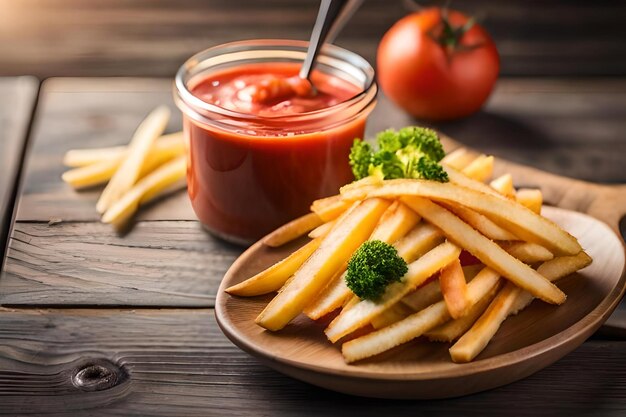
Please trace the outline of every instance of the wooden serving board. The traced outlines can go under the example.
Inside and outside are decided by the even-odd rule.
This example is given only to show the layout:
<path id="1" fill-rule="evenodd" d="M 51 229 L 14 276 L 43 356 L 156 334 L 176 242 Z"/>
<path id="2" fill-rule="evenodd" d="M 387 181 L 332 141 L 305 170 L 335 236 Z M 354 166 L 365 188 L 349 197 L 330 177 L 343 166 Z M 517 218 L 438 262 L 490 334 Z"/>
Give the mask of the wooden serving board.
<path id="1" fill-rule="evenodd" d="M 511 162 L 497 157 L 494 169 L 494 177 L 506 173 L 511 173 L 518 188 L 519 186 L 542 189 L 545 204 L 586 214 L 604 222 L 611 228 L 620 239 L 623 248 L 626 237 L 626 184 L 616 185 L 603 185 L 569 178 L 553 174 L 534 168 Z M 606 321 L 604 331 L 609 334 L 622 336 L 626 335 L 626 303 L 620 303 L 613 315 Z M 453 150 L 463 145 L 445 136 L 443 140 L 447 150 Z"/>
<path id="2" fill-rule="evenodd" d="M 526 310 L 507 320 L 487 347 L 472 363 L 453 364 L 448 355 L 449 344 L 431 343 L 418 339 L 366 360 L 353 364 L 345 364 L 338 347 L 328 342 L 322 331 L 328 323 L 323 320 L 314 322 L 301 315 L 283 330 L 274 333 L 261 328 L 253 321 L 272 297 L 268 296 L 249 299 L 230 296 L 223 290 L 246 279 L 282 258 L 304 242 L 305 238 L 287 248 L 269 248 L 259 241 L 244 253 L 230 268 L 220 286 L 216 302 L 216 316 L 221 328 L 231 341 L 269 366 L 292 377 L 329 389 L 350 394 L 381 398 L 426 399 L 455 397 L 501 386 L 525 377 L 551 364 L 576 348 L 604 323 L 618 305 L 626 290 L 626 248 L 620 232 L 620 223 L 626 213 L 626 185 L 602 185 L 563 177 L 497 158 L 493 176 L 510 173 L 516 185 L 541 189 L 546 203 L 560 208 L 544 207 L 544 214 L 576 237 L 595 262 L 587 268 L 560 281 L 559 285 L 568 295 L 569 301 L 558 308 L 535 302 Z M 442 137 L 447 153 L 463 145 L 448 137 Z M 612 326 L 619 328 L 623 320 L 623 311 L 618 311 Z"/>
<path id="3" fill-rule="evenodd" d="M 280 372 L 322 387 L 345 393 L 383 398 L 426 399 L 456 397 L 500 386 L 525 377 L 554 362 L 580 345 L 608 318 L 620 301 L 626 289 L 626 269 L 624 244 L 615 229 L 590 216 L 562 208 L 544 207 L 543 214 L 576 237 L 594 261 L 590 266 L 559 281 L 557 285 L 567 294 L 568 300 L 559 307 L 536 301 L 528 308 L 505 321 L 487 347 L 474 361 L 464 364 L 453 364 L 448 353 L 449 344 L 427 342 L 420 338 L 368 359 L 350 364 L 345 363 L 340 352 L 340 344 L 331 344 L 323 333 L 330 319 L 312 321 L 302 314 L 282 330 L 275 332 L 267 331 L 256 324 L 255 319 L 274 295 L 249 298 L 232 296 L 224 290 L 252 276 L 288 255 L 309 239 L 303 238 L 285 247 L 272 248 L 259 241 L 246 251 L 230 268 L 220 286 L 216 303 L 216 318 L 225 334 L 237 345 Z"/>

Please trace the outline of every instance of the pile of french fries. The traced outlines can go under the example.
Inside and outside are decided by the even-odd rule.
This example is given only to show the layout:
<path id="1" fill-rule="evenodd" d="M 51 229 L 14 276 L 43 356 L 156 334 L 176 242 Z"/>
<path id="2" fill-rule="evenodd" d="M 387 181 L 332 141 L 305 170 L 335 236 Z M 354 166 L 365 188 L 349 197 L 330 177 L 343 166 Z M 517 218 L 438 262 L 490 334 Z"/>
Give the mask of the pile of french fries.
<path id="1" fill-rule="evenodd" d="M 167 107 L 161 106 L 151 112 L 139 126 L 127 146 L 92 149 L 76 149 L 66 152 L 63 164 L 72 168 L 62 175 L 62 180 L 76 189 L 82 189 L 106 184 L 95 207 L 102 216 L 102 222 L 113 224 L 117 229 L 124 226 L 140 206 L 170 192 L 186 187 L 186 146 L 181 132 L 163 135 L 171 114 Z"/>
<path id="2" fill-rule="evenodd" d="M 494 158 L 486 155 L 475 156 L 463 148 L 446 155 L 442 163 L 450 178 L 448 183 L 420 180 L 380 180 L 370 176 L 345 186 L 338 195 L 316 201 L 312 204 L 311 213 L 280 228 L 264 240 L 268 246 L 279 246 L 307 233 L 311 240 L 286 258 L 254 276 L 225 290 L 231 295 L 254 296 L 278 292 L 256 319 L 256 323 L 268 330 L 279 331 L 302 312 L 315 321 L 333 312 L 337 314 L 324 331 L 330 342 L 339 343 L 346 362 L 350 363 L 372 357 L 419 337 L 433 341 L 451 343 L 450 356 L 454 362 L 470 362 L 485 348 L 506 318 L 523 310 L 535 297 L 554 305 L 565 302 L 566 296 L 553 282 L 589 265 L 592 261 L 575 238 L 541 215 L 542 195 L 539 190 L 514 189 L 512 175 L 506 174 L 487 183 L 493 172 Z M 345 281 L 347 263 L 357 248 L 368 239 L 391 243 L 408 265 L 408 271 L 400 281 L 389 284 L 379 301 L 362 300 L 351 292 Z M 472 264 L 462 265 L 461 259 L 473 258 Z"/>

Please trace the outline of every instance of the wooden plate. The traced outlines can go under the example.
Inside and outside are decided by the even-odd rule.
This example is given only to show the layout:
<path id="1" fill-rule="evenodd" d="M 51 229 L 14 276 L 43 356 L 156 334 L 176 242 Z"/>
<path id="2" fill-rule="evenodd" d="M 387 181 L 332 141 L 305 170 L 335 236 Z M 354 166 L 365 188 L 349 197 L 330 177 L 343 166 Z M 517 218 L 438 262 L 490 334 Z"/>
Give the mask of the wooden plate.
<path id="1" fill-rule="evenodd" d="M 302 315 L 280 332 L 269 332 L 256 325 L 254 319 L 272 297 L 239 298 L 225 294 L 224 289 L 245 279 L 287 255 L 307 241 L 303 239 L 280 248 L 269 248 L 260 241 L 248 249 L 228 270 L 218 291 L 215 311 L 218 324 L 231 341 L 277 371 L 321 387 L 349 394 L 382 398 L 427 399 L 454 397 L 500 386 L 523 378 L 551 364 L 579 346 L 606 321 L 623 296 L 626 284 L 625 251 L 619 232 L 618 222 L 626 212 L 626 186 L 605 186 L 561 177 L 499 159 L 496 164 L 495 175 L 510 171 L 517 185 L 541 188 L 546 202 L 563 208 L 545 207 L 543 213 L 576 237 L 594 260 L 591 266 L 557 282 L 568 296 L 567 302 L 558 308 L 536 300 L 525 311 L 506 320 L 487 348 L 472 363 L 456 364 L 451 361 L 448 352 L 449 344 L 433 343 L 418 339 L 370 359 L 349 365 L 344 362 L 339 346 L 330 344 L 322 332 L 330 320 L 315 322 Z M 444 145 L 449 151 L 459 144 L 444 137 Z"/>
<path id="2" fill-rule="evenodd" d="M 587 215 L 557 208 L 545 207 L 544 214 L 575 235 L 594 260 L 591 266 L 558 282 L 558 286 L 569 296 L 567 302 L 558 308 L 535 300 L 531 306 L 518 315 L 507 319 L 492 341 L 473 363 L 453 364 L 448 353 L 449 344 L 433 343 L 419 339 L 371 359 L 348 365 L 343 360 L 339 347 L 328 342 L 323 333 L 327 321 L 320 323 L 314 322 L 302 315 L 280 332 L 272 333 L 256 325 L 254 319 L 272 297 L 239 298 L 226 294 L 223 289 L 240 282 L 285 256 L 303 243 L 304 239 L 282 248 L 269 248 L 260 241 L 247 250 L 229 269 L 219 289 L 216 305 L 216 315 L 219 325 L 232 342 L 273 368 L 295 378 L 329 389 L 346 393 L 372 397 L 418 399 L 452 397 L 500 386 L 525 377 L 547 366 L 576 348 L 598 328 L 614 309 L 622 295 L 626 276 L 624 272 L 625 259 L 621 241 L 607 225 Z"/>

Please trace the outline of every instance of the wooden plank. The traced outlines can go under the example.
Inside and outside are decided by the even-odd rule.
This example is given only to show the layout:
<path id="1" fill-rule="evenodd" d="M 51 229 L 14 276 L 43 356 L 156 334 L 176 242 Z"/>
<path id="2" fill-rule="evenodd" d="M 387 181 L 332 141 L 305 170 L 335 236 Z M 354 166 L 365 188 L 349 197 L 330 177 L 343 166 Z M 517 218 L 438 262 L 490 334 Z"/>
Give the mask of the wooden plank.
<path id="1" fill-rule="evenodd" d="M 13 310 L 3 309 L 0 318 L 0 414 L 73 415 L 166 416 L 177 415 L 196 416 L 219 415 L 256 416 L 260 415 L 341 416 L 349 409 L 351 414 L 369 416 L 410 414 L 416 411 L 444 416 L 467 415 L 469 409 L 485 416 L 509 415 L 513 406 L 517 416 L 536 416 L 539 409 L 542 416 L 573 415 L 619 416 L 626 412 L 626 342 L 590 341 L 552 366 L 522 381 L 490 391 L 462 398 L 440 401 L 390 401 L 352 397 L 320 389 L 281 375 L 259 364 L 256 360 L 232 345 L 219 331 L 211 309 L 175 310 L 125 310 L 111 309 Z M 72 384 L 72 375 L 94 363 L 102 367 L 100 377 L 95 370 L 90 380 L 92 388 L 107 385 L 101 376 L 109 372 L 118 378 L 118 383 L 106 390 L 86 391 Z"/>
<path id="2" fill-rule="evenodd" d="M 285 0 L 241 0 L 236 2 L 225 0 L 144 0 L 140 2 L 129 0 L 90 1 L 70 0 L 22 0 L 6 5 L 0 18 L 3 30 L 0 36 L 0 54 L 3 58 L 2 74 L 30 73 L 44 78 L 51 76 L 97 76 L 108 75 L 171 76 L 186 58 L 205 48 L 233 40 L 261 38 L 283 38 L 308 39 L 319 2 L 311 0 L 296 2 Z M 626 8 L 622 2 L 606 1 L 589 3 L 558 0 L 547 2 L 468 0 L 451 5 L 480 18 L 497 43 L 502 59 L 502 75 L 623 75 L 626 71 L 626 45 L 622 41 L 626 36 Z M 374 62 L 377 42 L 394 22 L 410 11 L 402 1 L 367 0 L 339 38 L 337 42 Z"/>
<path id="3" fill-rule="evenodd" d="M 240 248 L 218 241 L 207 233 L 194 221 L 141 221 L 126 235 L 120 236 L 107 225 L 94 222 L 74 222 L 57 224 L 20 222 L 15 224 L 7 255 L 7 263 L 0 287 L 0 303 L 4 305 L 117 305 L 208 307 L 213 306 L 218 285 L 227 269 L 241 252 Z"/>
<path id="4" fill-rule="evenodd" d="M 0 78 L 0 269 L 3 264 L 5 244 L 8 237 L 17 187 L 18 174 L 22 161 L 29 126 L 38 91 L 38 81 L 32 77 L 17 77 L 15 78 Z"/>

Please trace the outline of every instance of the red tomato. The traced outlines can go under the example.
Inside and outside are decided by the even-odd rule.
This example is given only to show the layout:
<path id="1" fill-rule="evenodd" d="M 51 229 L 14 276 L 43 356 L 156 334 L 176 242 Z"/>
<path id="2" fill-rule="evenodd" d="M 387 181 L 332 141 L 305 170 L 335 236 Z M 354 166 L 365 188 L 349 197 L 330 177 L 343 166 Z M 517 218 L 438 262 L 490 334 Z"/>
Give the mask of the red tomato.
<path id="1" fill-rule="evenodd" d="M 464 32 L 463 28 L 470 19 L 458 11 L 448 10 L 447 15 L 439 8 L 430 8 L 407 16 L 397 22 L 383 37 L 378 48 L 377 60 L 378 82 L 385 94 L 398 105 L 417 118 L 432 120 L 447 120 L 467 116 L 478 110 L 486 100 L 491 92 L 499 72 L 499 56 L 494 43 L 488 34 L 481 26 L 474 24 Z"/>

